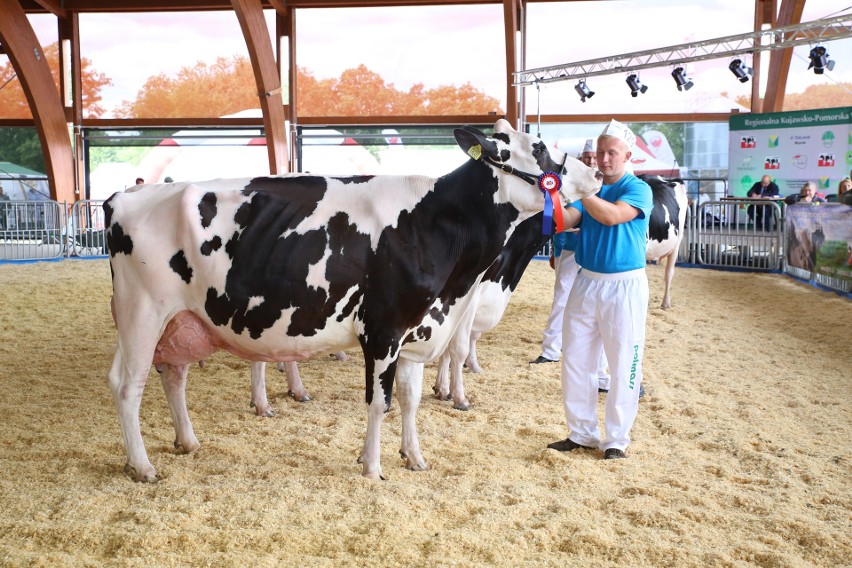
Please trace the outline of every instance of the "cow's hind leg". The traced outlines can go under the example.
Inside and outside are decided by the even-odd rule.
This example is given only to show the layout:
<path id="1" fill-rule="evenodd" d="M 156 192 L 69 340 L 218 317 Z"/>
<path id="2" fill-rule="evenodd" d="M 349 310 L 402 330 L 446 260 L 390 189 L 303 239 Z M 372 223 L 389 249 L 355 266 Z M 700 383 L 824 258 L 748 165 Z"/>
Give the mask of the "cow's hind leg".
<path id="1" fill-rule="evenodd" d="M 476 343 L 481 336 L 481 332 L 472 332 L 471 335 L 469 345 L 469 353 L 465 362 L 465 364 L 471 372 L 477 374 L 482 372 L 481 366 L 478 362 L 476 347 Z"/>
<path id="2" fill-rule="evenodd" d="M 189 365 L 178 365 L 164 364 L 161 373 L 161 381 L 169 406 L 175 430 L 175 437 L 174 446 L 179 452 L 188 454 L 196 451 L 200 448 L 200 444 L 196 437 L 187 411 L 185 391 L 188 373 Z"/>
<path id="3" fill-rule="evenodd" d="M 123 348 L 123 343 L 119 341 L 108 376 L 108 380 L 119 420 L 120 429 L 125 447 L 127 459 L 124 470 L 134 481 L 155 482 L 160 479 L 147 455 L 141 433 L 139 417 L 139 410 L 155 345 L 150 345 L 146 357 L 134 357 Z"/>
<path id="4" fill-rule="evenodd" d="M 423 364 L 411 362 L 400 358 L 397 369 L 397 398 L 400 404 L 401 418 L 401 445 L 400 454 L 406 461 L 407 469 L 415 471 L 424 471 L 429 468 L 423 458 L 420 448 L 416 425 L 416 414 L 422 394 Z"/>
<path id="5" fill-rule="evenodd" d="M 452 399 L 450 392 L 450 373 L 451 359 L 449 350 L 446 350 L 439 359 L 438 368 L 435 383 L 432 390 L 438 400 L 447 401 Z"/>
<path id="6" fill-rule="evenodd" d="M 275 413 L 274 409 L 268 403 L 265 379 L 266 363 L 262 362 L 253 362 L 251 366 L 251 401 L 250 406 L 254 408 L 257 416 L 272 417 Z"/>
<path id="7" fill-rule="evenodd" d="M 287 362 L 278 362 L 277 369 L 286 374 L 288 383 L 288 395 L 295 400 L 299 402 L 306 402 L 313 399 L 305 389 L 299 372 L 298 365 L 294 360 Z"/>
<path id="8" fill-rule="evenodd" d="M 676 246 L 673 251 L 661 258 L 660 261 L 665 260 L 664 287 L 664 293 L 661 308 L 664 310 L 668 310 L 671 306 L 671 284 L 673 279 L 679 246 Z"/>

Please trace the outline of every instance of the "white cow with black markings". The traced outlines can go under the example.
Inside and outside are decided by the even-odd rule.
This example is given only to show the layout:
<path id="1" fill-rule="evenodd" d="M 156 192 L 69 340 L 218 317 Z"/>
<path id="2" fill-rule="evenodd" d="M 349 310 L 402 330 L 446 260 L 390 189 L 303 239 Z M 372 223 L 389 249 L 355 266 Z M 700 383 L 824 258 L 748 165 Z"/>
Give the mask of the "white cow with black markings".
<path id="1" fill-rule="evenodd" d="M 138 186 L 112 196 L 104 205 L 113 284 L 113 305 L 118 341 L 108 377 L 127 454 L 126 472 L 137 481 L 157 481 L 157 472 L 147 455 L 140 431 L 139 408 L 149 368 L 157 364 L 172 414 L 178 450 L 194 453 L 200 446 L 186 409 L 185 388 L 189 366 L 222 348 L 248 361 L 299 361 L 319 354 L 360 347 L 365 359 L 365 399 L 368 405 L 366 436 L 360 455 L 364 477 L 384 478 L 380 462 L 380 430 L 395 381 L 402 420 L 401 453 L 409 470 L 426 470 L 414 421 L 421 396 L 423 363 L 442 354 L 470 304 L 472 293 L 518 224 L 543 208 L 544 197 L 537 181 L 549 171 L 562 178 L 562 187 L 552 194 L 562 204 L 599 191 L 601 174 L 526 133 L 517 132 L 501 118 L 490 136 L 470 126 L 455 130 L 455 139 L 471 159 L 445 176 L 350 176 L 293 175 Z"/>

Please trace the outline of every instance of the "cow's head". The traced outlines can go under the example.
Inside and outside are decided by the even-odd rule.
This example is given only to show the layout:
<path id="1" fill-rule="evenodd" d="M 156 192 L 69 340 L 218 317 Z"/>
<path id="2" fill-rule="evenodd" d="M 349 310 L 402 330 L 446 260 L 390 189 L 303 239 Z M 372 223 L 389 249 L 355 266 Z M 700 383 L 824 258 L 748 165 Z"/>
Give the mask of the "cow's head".
<path id="1" fill-rule="evenodd" d="M 458 144 L 471 158 L 490 165 L 500 179 L 501 200 L 510 201 L 521 210 L 532 212 L 542 210 L 544 201 L 543 194 L 538 185 L 539 178 L 543 173 L 552 172 L 559 174 L 562 182 L 559 194 L 563 205 L 598 192 L 602 183 L 602 176 L 597 169 L 588 167 L 580 161 L 552 148 L 539 138 L 513 129 L 508 121 L 501 119 L 496 122 L 493 135 L 489 136 L 475 128 L 468 126 L 455 130 L 455 137 Z"/>

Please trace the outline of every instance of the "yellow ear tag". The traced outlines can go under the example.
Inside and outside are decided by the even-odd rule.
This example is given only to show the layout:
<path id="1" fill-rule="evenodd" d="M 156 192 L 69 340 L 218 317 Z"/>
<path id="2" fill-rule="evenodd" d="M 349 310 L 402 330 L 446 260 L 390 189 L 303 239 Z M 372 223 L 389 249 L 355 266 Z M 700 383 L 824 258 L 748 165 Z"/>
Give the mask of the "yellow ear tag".
<path id="1" fill-rule="evenodd" d="M 467 153 L 474 159 L 479 160 L 482 154 L 482 149 L 481 145 L 478 145 L 470 147 Z"/>

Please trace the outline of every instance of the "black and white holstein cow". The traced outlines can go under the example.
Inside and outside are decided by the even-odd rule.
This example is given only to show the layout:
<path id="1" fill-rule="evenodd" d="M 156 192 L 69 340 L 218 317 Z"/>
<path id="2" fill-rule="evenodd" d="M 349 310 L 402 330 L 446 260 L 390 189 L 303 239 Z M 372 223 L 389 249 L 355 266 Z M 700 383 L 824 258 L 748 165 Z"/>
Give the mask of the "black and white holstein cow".
<path id="1" fill-rule="evenodd" d="M 661 308 L 665 310 L 671 308 L 671 284 L 673 277 L 679 249 L 684 236 L 684 232 L 688 201 L 684 185 L 676 180 L 668 181 L 656 176 L 638 175 L 652 188 L 653 198 L 653 207 L 649 223 L 646 247 L 646 260 L 660 262 L 665 258 L 664 291 Z"/>
<path id="2" fill-rule="evenodd" d="M 543 208 L 544 198 L 537 181 L 546 171 L 561 174 L 563 183 L 555 198 L 564 203 L 599 191 L 601 174 L 532 136 L 515 130 L 501 118 L 490 137 L 471 126 L 455 130 L 456 143 L 472 158 L 445 176 L 367 176 L 333 177 L 294 175 L 135 187 L 112 196 L 104 205 L 113 282 L 113 312 L 119 338 L 108 377 L 127 454 L 126 472 L 137 481 L 157 481 L 157 472 L 148 457 L 140 431 L 139 408 L 150 365 L 158 365 L 175 428 L 175 447 L 188 454 L 200 448 L 186 408 L 185 388 L 189 366 L 222 348 L 248 361 L 295 361 L 360 345 L 365 361 L 367 428 L 360 460 L 365 478 L 384 478 L 380 463 L 380 429 L 396 377 L 401 419 L 401 454 L 410 470 L 426 470 L 414 421 L 421 396 L 423 364 L 444 352 L 482 277 L 517 225 Z"/>

